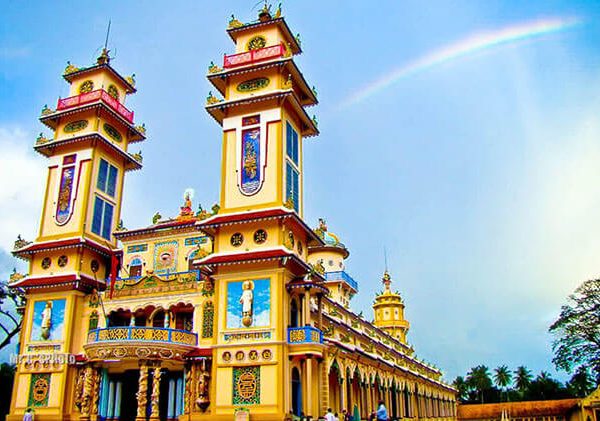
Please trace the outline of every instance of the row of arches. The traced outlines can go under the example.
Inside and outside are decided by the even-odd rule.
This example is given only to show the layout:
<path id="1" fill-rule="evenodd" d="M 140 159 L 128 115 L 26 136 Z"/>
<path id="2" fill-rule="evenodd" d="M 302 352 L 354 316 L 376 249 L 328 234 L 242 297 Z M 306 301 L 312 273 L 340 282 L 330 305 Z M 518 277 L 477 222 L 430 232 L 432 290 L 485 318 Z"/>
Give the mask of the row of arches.
<path id="1" fill-rule="evenodd" d="M 193 331 L 194 308 L 193 304 L 177 303 L 166 308 L 159 305 L 149 305 L 145 307 L 134 310 L 120 308 L 112 311 L 108 315 L 108 327 L 130 326 L 153 327 L 162 327 L 189 331 Z"/>

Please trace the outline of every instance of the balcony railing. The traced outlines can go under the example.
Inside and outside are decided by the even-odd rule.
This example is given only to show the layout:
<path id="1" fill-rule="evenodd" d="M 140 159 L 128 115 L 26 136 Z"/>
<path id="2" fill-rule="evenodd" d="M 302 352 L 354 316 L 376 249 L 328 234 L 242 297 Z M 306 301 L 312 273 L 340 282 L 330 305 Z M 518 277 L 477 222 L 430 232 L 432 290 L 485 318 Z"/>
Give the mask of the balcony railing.
<path id="1" fill-rule="evenodd" d="M 292 327 L 288 328 L 288 343 L 290 344 L 323 343 L 323 334 L 321 330 L 312 326 L 305 326 L 303 327 Z"/>
<path id="2" fill-rule="evenodd" d="M 236 54 L 224 56 L 224 68 L 230 68 L 259 62 L 270 59 L 282 57 L 285 53 L 286 49 L 283 44 L 278 44 L 280 45 L 271 46 Z"/>
<path id="3" fill-rule="evenodd" d="M 107 105 L 130 123 L 133 123 L 134 115 L 133 111 L 129 110 L 117 100 L 111 96 L 103 89 L 93 91 L 58 100 L 56 111 L 59 111 L 94 102 L 101 101 L 107 104 Z"/>
<path id="4" fill-rule="evenodd" d="M 192 346 L 197 346 L 197 334 L 183 330 L 155 327 L 141 327 L 129 326 L 127 327 L 114 327 L 93 329 L 88 334 L 88 344 L 110 342 L 153 342 Z"/>
<path id="5" fill-rule="evenodd" d="M 352 288 L 358 291 L 358 285 L 356 281 L 348 274 L 344 271 L 335 271 L 333 272 L 327 272 L 325 273 L 325 277 L 326 281 L 340 281 L 340 280 L 344 281 L 349 284 Z"/>

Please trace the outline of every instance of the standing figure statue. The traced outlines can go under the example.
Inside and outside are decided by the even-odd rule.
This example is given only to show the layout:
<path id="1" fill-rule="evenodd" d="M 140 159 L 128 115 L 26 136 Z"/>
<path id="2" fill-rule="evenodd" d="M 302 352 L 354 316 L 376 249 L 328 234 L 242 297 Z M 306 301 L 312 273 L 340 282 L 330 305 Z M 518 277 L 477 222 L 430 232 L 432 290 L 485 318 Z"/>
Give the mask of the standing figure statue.
<path id="1" fill-rule="evenodd" d="M 204 360 L 202 363 L 202 368 L 199 375 L 197 386 L 197 395 L 196 404 L 200 409 L 205 410 L 208 406 L 210 402 L 209 395 L 209 387 L 210 375 L 209 370 L 206 369 L 206 363 Z"/>
<path id="2" fill-rule="evenodd" d="M 42 318 L 41 323 L 41 333 L 40 335 L 42 339 L 46 340 L 50 339 L 52 327 L 52 301 L 47 301 L 44 309 L 41 314 Z"/>
<path id="3" fill-rule="evenodd" d="M 252 323 L 253 313 L 253 295 L 254 283 L 249 280 L 243 282 L 242 287 L 242 292 L 241 297 L 239 301 L 242 306 L 242 324 L 246 327 L 250 327 Z"/>

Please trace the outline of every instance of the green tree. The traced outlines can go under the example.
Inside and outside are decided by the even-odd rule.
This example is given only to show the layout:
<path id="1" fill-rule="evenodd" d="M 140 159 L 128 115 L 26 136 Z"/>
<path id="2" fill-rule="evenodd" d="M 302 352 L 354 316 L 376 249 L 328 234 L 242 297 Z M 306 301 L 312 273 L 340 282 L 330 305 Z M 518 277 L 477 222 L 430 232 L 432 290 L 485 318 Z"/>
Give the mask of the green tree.
<path id="1" fill-rule="evenodd" d="M 507 387 L 512 383 L 512 375 L 510 371 L 506 365 L 501 365 L 503 366 L 497 367 L 494 371 L 494 383 L 502 390 L 506 391 Z M 507 397 L 508 399 L 508 394 Z"/>
<path id="2" fill-rule="evenodd" d="M 466 382 L 469 387 L 473 389 L 479 394 L 481 403 L 484 403 L 484 398 L 483 393 L 486 389 L 490 389 L 492 386 L 492 382 L 489 371 L 488 367 L 484 365 L 478 365 L 480 366 L 473 367 L 467 375 Z"/>
<path id="3" fill-rule="evenodd" d="M 560 399 L 569 397 L 568 392 L 560 382 L 552 378 L 550 374 L 544 371 L 542 371 L 527 387 L 524 396 L 525 400 L 543 400 Z"/>
<path id="4" fill-rule="evenodd" d="M 518 390 L 523 394 L 531 382 L 532 378 L 531 371 L 524 366 L 519 366 L 514 372 L 515 378 L 515 384 Z"/>
<path id="5" fill-rule="evenodd" d="M 569 393 L 576 397 L 582 398 L 588 395 L 593 391 L 594 387 L 593 381 L 589 373 L 585 367 L 579 367 L 568 382 L 566 386 Z"/>
<path id="6" fill-rule="evenodd" d="M 600 383 L 600 328 L 600 279 L 584 281 L 568 298 L 567 304 L 562 306 L 558 319 L 550 326 L 549 330 L 554 336 L 553 347 L 554 355 L 553 362 L 558 369 L 566 370 L 569 374 L 579 367 L 585 367 L 595 377 L 596 383 Z"/>
<path id="7" fill-rule="evenodd" d="M 458 399 L 463 402 L 467 401 L 468 399 L 468 390 L 469 388 L 466 381 L 465 380 L 462 376 L 457 376 L 455 380 L 454 380 L 452 384 L 454 388 L 456 388 L 458 392 Z"/>
<path id="8" fill-rule="evenodd" d="M 4 338 L 0 342 L 0 350 L 10 344 L 12 338 L 17 335 L 21 328 L 22 322 L 22 317 L 18 310 L 24 306 L 25 302 L 24 292 L 17 288 L 9 288 L 8 283 L 4 281 L 0 281 L 0 330 L 5 334 Z M 14 271 L 12 276 L 16 275 L 16 271 Z"/>

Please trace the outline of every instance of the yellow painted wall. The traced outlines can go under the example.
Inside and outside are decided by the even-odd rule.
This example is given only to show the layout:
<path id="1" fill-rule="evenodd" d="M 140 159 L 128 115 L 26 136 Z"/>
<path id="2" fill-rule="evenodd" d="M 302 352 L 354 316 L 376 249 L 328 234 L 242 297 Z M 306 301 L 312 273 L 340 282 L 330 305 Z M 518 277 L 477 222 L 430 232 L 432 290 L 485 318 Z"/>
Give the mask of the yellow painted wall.
<path id="1" fill-rule="evenodd" d="M 252 73 L 246 73 L 239 75 L 235 75 L 230 78 L 230 82 L 227 87 L 225 98 L 227 100 L 233 100 L 250 97 L 256 95 L 262 95 L 269 92 L 281 89 L 282 84 L 285 79 L 279 72 L 277 68 L 271 68 L 260 72 Z M 249 92 L 239 91 L 238 86 L 239 84 L 257 78 L 266 78 L 270 80 L 267 86 L 261 89 Z"/>
<path id="2" fill-rule="evenodd" d="M 110 73 L 99 70 L 94 72 L 79 76 L 71 81 L 69 96 L 75 96 L 80 94 L 80 88 L 83 83 L 89 80 L 93 82 L 93 90 L 103 89 L 107 92 L 109 85 L 114 85 L 119 93 L 119 102 L 125 103 L 126 92 L 122 83 L 119 79 L 113 77 Z"/>
<path id="3" fill-rule="evenodd" d="M 272 26 L 268 28 L 260 28 L 250 33 L 241 35 L 237 38 L 236 49 L 236 53 L 240 53 L 248 51 L 248 41 L 252 38 L 259 35 L 264 37 L 266 40 L 266 46 L 276 45 L 283 41 L 284 39 L 279 29 L 275 26 Z"/>

